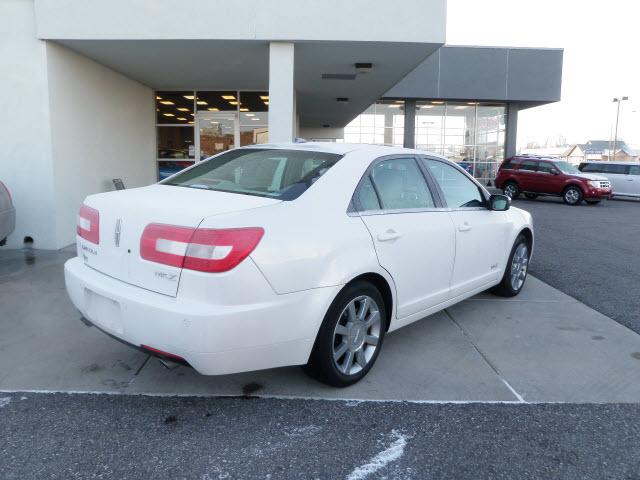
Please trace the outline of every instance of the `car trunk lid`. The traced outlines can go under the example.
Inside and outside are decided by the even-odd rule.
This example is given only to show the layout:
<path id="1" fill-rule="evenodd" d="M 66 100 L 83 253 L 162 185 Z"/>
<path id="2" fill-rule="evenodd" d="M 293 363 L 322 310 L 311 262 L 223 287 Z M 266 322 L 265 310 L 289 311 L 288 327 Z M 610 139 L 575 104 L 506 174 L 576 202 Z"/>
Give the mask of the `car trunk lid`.
<path id="1" fill-rule="evenodd" d="M 164 185 L 153 185 L 148 187 L 94 195 L 87 198 L 85 204 L 99 212 L 99 245 L 78 237 L 78 253 L 90 267 L 112 277 L 149 290 L 171 296 L 176 296 L 180 277 L 181 268 L 148 261 L 140 257 L 140 240 L 145 227 L 151 223 L 164 224 L 195 228 L 207 217 L 261 207 L 279 203 L 281 201 L 262 197 Z"/>

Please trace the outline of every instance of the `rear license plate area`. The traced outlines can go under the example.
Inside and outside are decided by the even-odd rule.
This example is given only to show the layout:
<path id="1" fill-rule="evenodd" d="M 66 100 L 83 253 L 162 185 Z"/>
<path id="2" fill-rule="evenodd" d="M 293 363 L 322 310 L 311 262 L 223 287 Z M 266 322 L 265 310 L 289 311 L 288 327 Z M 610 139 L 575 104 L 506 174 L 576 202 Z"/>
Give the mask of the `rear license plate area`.
<path id="1" fill-rule="evenodd" d="M 86 311 L 88 319 L 99 327 L 116 334 L 124 334 L 124 329 L 120 304 L 116 301 L 96 293 L 89 289 L 85 289 L 86 307 Z"/>

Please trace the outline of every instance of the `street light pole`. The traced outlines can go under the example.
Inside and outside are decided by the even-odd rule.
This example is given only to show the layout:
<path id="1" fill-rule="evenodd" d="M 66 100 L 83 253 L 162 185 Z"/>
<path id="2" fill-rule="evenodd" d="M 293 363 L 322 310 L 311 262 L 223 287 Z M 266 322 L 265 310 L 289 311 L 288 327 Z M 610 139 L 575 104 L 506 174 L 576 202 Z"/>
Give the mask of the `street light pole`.
<path id="1" fill-rule="evenodd" d="M 613 149 L 614 159 L 615 161 L 615 156 L 617 140 L 618 128 L 620 108 L 620 105 L 621 101 L 625 101 L 628 100 L 628 96 L 623 96 L 619 98 L 615 97 L 612 101 L 617 103 L 616 123 L 614 136 Z M 611 151 L 609 151 L 609 161 L 611 161 Z"/>

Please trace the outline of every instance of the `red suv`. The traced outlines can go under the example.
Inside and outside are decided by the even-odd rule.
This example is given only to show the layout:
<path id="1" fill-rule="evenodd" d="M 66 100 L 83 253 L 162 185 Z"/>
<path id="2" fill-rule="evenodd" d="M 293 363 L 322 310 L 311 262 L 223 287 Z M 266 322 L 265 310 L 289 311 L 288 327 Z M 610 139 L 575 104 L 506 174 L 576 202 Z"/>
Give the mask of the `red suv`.
<path id="1" fill-rule="evenodd" d="M 612 194 L 611 186 L 609 180 L 605 176 L 581 173 L 577 168 L 565 161 L 546 157 L 516 156 L 508 159 L 502 163 L 495 181 L 496 187 L 502 189 L 505 195 L 515 199 L 522 193 L 529 199 L 534 199 L 539 195 L 546 195 L 561 196 L 568 205 L 578 205 L 584 200 L 589 204 L 598 204 L 601 200 L 610 198 Z"/>

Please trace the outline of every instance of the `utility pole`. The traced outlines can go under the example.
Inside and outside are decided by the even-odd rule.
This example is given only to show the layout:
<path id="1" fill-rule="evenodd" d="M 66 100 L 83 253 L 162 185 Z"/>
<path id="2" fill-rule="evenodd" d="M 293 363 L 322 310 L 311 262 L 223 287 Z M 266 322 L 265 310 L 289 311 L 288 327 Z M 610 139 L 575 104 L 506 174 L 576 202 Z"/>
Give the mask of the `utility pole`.
<path id="1" fill-rule="evenodd" d="M 620 108 L 620 105 L 621 101 L 625 101 L 628 100 L 628 96 L 623 96 L 619 98 L 615 97 L 612 101 L 617 103 L 616 123 L 613 146 L 613 151 L 614 159 L 615 161 L 615 156 L 617 140 L 618 128 Z M 610 162 L 611 160 L 611 149 L 608 156 L 609 160 Z"/>

